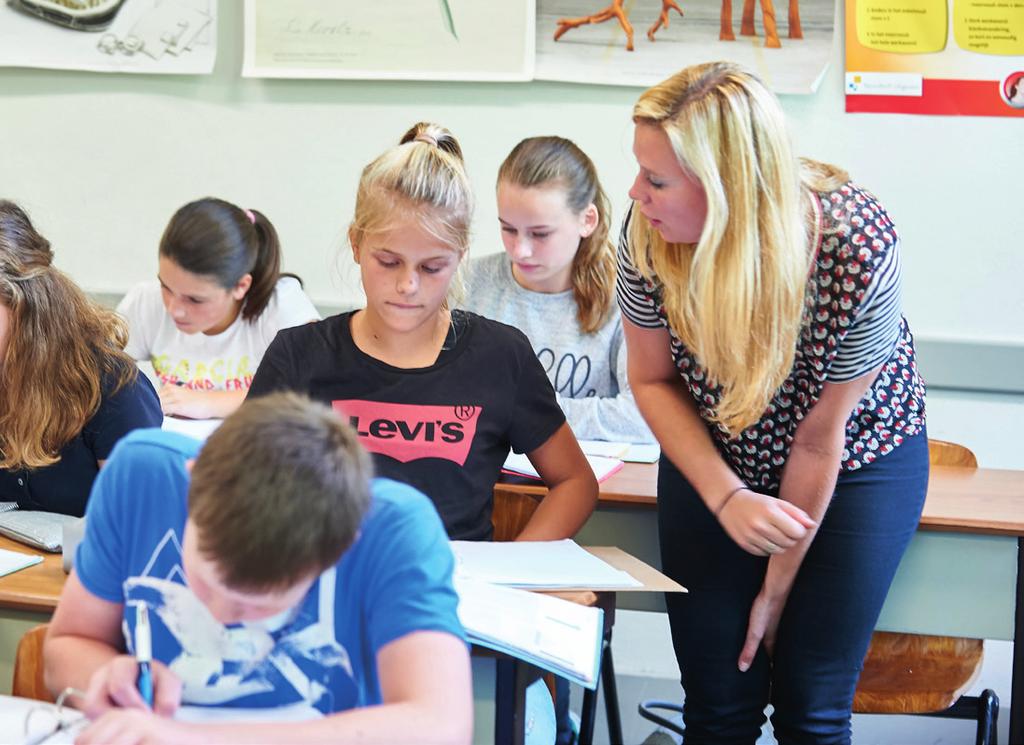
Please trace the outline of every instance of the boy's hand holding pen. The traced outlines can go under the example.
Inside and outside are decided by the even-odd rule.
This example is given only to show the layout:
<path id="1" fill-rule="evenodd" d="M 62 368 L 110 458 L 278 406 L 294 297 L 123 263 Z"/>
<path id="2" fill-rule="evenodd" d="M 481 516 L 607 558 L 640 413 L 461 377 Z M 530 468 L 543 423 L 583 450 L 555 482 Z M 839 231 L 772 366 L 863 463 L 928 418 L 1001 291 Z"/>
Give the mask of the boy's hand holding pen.
<path id="1" fill-rule="evenodd" d="M 117 655 L 95 672 L 90 680 L 84 703 L 83 710 L 89 718 L 96 719 L 110 709 L 134 709 L 151 710 L 160 716 L 171 716 L 180 707 L 182 691 L 181 680 L 171 670 L 161 663 L 152 659 L 152 639 L 147 608 L 142 604 L 135 606 L 135 624 L 133 640 L 134 656 Z"/>

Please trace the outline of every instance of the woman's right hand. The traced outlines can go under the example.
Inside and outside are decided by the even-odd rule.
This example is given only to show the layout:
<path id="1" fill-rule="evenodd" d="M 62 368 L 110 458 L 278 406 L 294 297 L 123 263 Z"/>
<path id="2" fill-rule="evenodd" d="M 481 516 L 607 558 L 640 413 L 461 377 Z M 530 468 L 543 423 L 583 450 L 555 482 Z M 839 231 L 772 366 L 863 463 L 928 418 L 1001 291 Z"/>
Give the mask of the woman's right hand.
<path id="1" fill-rule="evenodd" d="M 718 515 L 719 522 L 736 544 L 744 550 L 756 556 L 764 556 L 779 553 L 793 546 L 807 534 L 816 524 L 805 511 L 790 502 L 746 489 L 742 489 L 730 497 L 722 507 Z"/>

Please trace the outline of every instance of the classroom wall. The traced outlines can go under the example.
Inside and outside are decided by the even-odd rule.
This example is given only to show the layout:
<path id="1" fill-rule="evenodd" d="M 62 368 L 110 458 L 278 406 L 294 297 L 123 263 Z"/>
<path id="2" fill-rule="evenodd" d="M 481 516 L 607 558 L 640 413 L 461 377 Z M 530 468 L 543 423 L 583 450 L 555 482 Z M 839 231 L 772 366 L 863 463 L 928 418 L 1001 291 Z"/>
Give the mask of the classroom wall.
<path id="1" fill-rule="evenodd" d="M 121 293 L 136 281 L 154 276 L 156 245 L 163 227 L 176 206 L 209 193 L 264 210 L 278 227 L 284 241 L 287 268 L 302 275 L 313 299 L 337 307 L 359 302 L 360 292 L 343 240 L 360 168 L 418 119 L 432 119 L 448 125 L 461 140 L 479 197 L 473 252 L 479 255 L 499 250 L 492 182 L 498 165 L 515 141 L 532 134 L 557 133 L 574 138 L 595 159 L 619 215 L 634 173 L 629 114 L 638 89 L 549 83 L 502 84 L 241 80 L 241 3 L 221 0 L 218 59 L 212 77 L 134 76 L 0 68 L 0 194 L 25 204 L 57 249 L 57 263 L 91 291 Z M 1024 251 L 1020 251 L 1020 204 L 1024 154 L 1021 120 L 967 117 L 922 117 L 843 114 L 842 17 L 837 13 L 837 37 L 830 68 L 817 95 L 784 97 L 798 152 L 845 166 L 888 205 L 904 237 L 906 311 L 919 338 L 1004 344 L 1019 354 L 1024 342 L 1024 296 L 1018 281 L 1024 270 Z"/>
<path id="2" fill-rule="evenodd" d="M 418 119 L 436 120 L 450 127 L 461 140 L 479 197 L 473 252 L 478 255 L 500 250 L 492 193 L 494 174 L 505 153 L 522 137 L 553 132 L 575 139 L 595 160 L 619 215 L 635 169 L 630 152 L 630 110 L 638 89 L 549 83 L 504 84 L 241 80 L 241 2 L 220 0 L 219 58 L 212 77 L 132 76 L 0 68 L 0 195 L 25 204 L 57 250 L 57 263 L 89 290 L 117 295 L 155 273 L 156 242 L 171 212 L 184 202 L 209 193 L 263 210 L 275 222 L 284 242 L 287 268 L 302 275 L 316 303 L 336 307 L 359 302 L 361 292 L 343 241 L 360 168 Z M 830 68 L 817 95 L 783 97 L 798 152 L 842 165 L 887 204 L 903 236 L 906 312 L 920 340 L 944 345 L 933 378 L 953 386 L 1004 372 L 998 388 L 1024 387 L 1023 365 L 1000 363 L 1024 351 L 1021 214 L 1024 139 L 1020 119 L 843 114 L 842 16 L 837 12 L 837 37 Z M 986 467 L 1021 467 L 1019 447 L 998 433 L 1012 430 L 1022 408 L 1019 400 L 965 396 L 935 400 L 931 434 L 968 441 Z M 670 648 L 644 621 L 633 632 L 622 620 L 616 638 L 632 655 L 616 655 L 623 675 L 672 679 Z M 949 372 L 980 358 L 979 351 L 992 353 L 983 366 Z"/>

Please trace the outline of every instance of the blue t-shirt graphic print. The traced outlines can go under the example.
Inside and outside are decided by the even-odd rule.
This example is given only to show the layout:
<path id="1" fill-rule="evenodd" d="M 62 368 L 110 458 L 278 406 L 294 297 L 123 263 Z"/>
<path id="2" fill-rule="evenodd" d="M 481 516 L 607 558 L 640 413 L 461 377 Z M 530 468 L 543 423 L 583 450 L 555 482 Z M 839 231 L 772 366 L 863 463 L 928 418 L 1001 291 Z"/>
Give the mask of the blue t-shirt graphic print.
<path id="1" fill-rule="evenodd" d="M 95 596 L 124 605 L 122 625 L 127 651 L 133 652 L 135 606 L 143 602 L 148 607 L 154 658 L 168 666 L 183 681 L 183 704 L 265 709 L 303 703 L 325 714 L 382 702 L 376 667 L 376 653 L 389 642 L 419 630 L 445 631 L 463 638 L 456 614 L 457 599 L 450 583 L 453 561 L 443 528 L 430 501 L 410 487 L 379 478 L 372 483 L 373 499 L 356 541 L 340 560 L 316 579 L 299 605 L 278 617 L 255 623 L 221 625 L 188 586 L 181 560 L 187 509 L 188 478 L 185 462 L 196 455 L 200 444 L 175 434 L 146 429 L 123 440 L 98 478 L 89 506 L 86 535 L 76 556 L 76 571 L 84 587 Z"/>

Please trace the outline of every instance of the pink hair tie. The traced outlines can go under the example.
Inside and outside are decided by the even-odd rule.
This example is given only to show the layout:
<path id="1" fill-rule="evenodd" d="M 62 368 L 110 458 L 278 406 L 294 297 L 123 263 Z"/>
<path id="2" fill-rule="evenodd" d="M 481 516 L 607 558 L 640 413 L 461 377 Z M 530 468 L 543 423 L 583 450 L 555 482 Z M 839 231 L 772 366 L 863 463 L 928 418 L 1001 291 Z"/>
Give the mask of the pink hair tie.
<path id="1" fill-rule="evenodd" d="M 255 224 L 256 220 L 254 213 L 249 209 L 245 208 L 243 210 L 251 223 Z"/>

